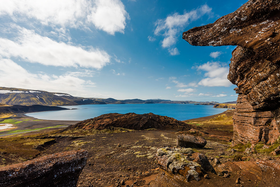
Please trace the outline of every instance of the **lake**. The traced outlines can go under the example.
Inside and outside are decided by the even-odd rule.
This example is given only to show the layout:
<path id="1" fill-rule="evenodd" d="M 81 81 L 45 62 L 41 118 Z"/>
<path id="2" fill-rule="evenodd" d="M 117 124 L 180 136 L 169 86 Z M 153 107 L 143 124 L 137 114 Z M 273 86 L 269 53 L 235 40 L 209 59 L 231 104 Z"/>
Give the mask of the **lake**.
<path id="1" fill-rule="evenodd" d="M 208 116 L 216 114 L 221 113 L 227 110 L 222 108 L 215 108 L 211 105 L 205 105 L 183 104 L 114 104 L 98 105 L 84 105 L 66 106 L 62 106 L 71 110 L 50 111 L 44 112 L 28 113 L 27 116 L 36 117 L 34 118 L 49 120 L 66 120 L 81 121 L 87 119 L 96 117 L 103 114 L 112 113 L 118 113 L 123 114 L 133 112 L 137 114 L 142 114 L 151 112 L 158 115 L 166 116 L 174 118 L 178 120 L 185 120 L 202 117 Z"/>

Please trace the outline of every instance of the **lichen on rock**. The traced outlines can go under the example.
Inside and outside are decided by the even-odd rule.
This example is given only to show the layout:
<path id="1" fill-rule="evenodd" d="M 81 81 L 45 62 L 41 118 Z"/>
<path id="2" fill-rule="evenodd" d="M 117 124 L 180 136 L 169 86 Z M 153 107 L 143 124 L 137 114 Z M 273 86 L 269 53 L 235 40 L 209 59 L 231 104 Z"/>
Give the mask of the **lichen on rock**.
<path id="1" fill-rule="evenodd" d="M 203 176 L 204 173 L 208 171 L 213 171 L 213 168 L 205 155 L 199 157 L 198 158 L 196 153 L 190 148 L 172 148 L 167 147 L 163 148 L 159 148 L 157 151 L 156 156 L 158 163 L 161 167 L 163 169 L 169 172 L 169 173 L 181 175 L 185 177 L 188 181 L 192 179 L 192 178 L 198 181 L 199 181 L 201 176 Z M 201 156 L 203 154 L 197 153 Z"/>

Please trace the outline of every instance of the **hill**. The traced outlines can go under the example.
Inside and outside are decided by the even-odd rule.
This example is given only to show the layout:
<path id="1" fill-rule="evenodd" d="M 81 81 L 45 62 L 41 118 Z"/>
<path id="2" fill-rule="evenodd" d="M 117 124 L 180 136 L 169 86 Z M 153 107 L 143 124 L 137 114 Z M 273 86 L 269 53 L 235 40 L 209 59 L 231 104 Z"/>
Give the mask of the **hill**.
<path id="1" fill-rule="evenodd" d="M 207 102 L 185 101 L 176 101 L 157 99 L 150 99 L 146 100 L 136 99 L 131 99 L 119 100 L 112 98 L 93 98 L 75 97 L 71 95 L 66 93 L 52 92 L 37 90 L 14 88 L 0 87 L 0 105 L 24 105 L 28 106 L 33 105 L 58 106 L 71 105 L 96 104 L 144 104 L 165 103 L 188 104 L 214 105 L 218 102 Z"/>

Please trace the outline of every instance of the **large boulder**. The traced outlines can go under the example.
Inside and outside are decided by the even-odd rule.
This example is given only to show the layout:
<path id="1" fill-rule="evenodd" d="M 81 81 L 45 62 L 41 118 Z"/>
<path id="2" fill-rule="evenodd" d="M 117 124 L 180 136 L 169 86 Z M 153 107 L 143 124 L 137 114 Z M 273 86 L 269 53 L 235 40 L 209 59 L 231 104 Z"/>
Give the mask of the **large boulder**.
<path id="1" fill-rule="evenodd" d="M 232 56 L 228 78 L 233 84 L 237 85 L 236 92 L 239 94 L 234 118 L 234 143 L 247 143 L 248 141 L 254 143 L 261 141 L 268 143 L 275 143 L 280 134 L 280 109 L 280 43 L 280 0 L 250 0 L 234 12 L 219 19 L 214 23 L 204 26 L 195 28 L 183 33 L 183 38 L 191 44 L 201 46 L 210 46 L 237 45 L 236 49 L 232 52 Z"/>
<path id="2" fill-rule="evenodd" d="M 140 130 L 152 128 L 162 129 L 166 129 L 170 128 L 175 129 L 184 129 L 189 130 L 190 126 L 183 122 L 176 120 L 176 119 L 165 116 L 156 115 L 152 113 L 144 114 L 126 113 L 128 114 L 109 113 L 111 114 L 106 114 L 90 119 L 80 122 L 75 125 L 68 127 L 68 129 L 82 129 L 86 130 L 95 129 L 100 130 L 112 127 L 119 127 L 131 129 Z"/>
<path id="3" fill-rule="evenodd" d="M 195 136 L 188 134 L 180 134 L 179 136 L 178 134 L 177 141 L 177 146 L 182 147 L 189 148 L 187 147 L 192 148 L 203 148 L 207 143 L 207 142 L 203 137 L 199 136 Z"/>
<path id="4" fill-rule="evenodd" d="M 157 150 L 156 158 L 161 168 L 172 174 L 183 176 L 188 181 L 194 179 L 198 182 L 204 174 L 208 171 L 213 172 L 214 170 L 210 163 L 209 162 L 206 156 L 200 153 L 196 153 L 190 148 L 174 148 L 164 147 L 166 148 L 161 148 Z"/>
<path id="5" fill-rule="evenodd" d="M 21 163 L 7 166 L 0 168 L 0 186 L 11 187 L 31 187 L 35 186 L 46 187 L 75 187 L 77 183 L 80 174 L 86 164 L 88 151 L 83 150 L 77 151 L 72 151 L 53 154 Z"/>

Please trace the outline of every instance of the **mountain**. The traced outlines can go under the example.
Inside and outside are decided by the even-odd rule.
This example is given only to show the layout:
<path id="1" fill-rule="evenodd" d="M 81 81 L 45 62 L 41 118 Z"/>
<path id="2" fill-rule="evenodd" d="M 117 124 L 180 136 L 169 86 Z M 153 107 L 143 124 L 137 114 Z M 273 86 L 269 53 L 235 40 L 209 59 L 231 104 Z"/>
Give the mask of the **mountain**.
<path id="1" fill-rule="evenodd" d="M 196 104 L 213 105 L 218 103 L 216 102 L 206 102 L 184 101 L 176 101 L 156 99 L 140 100 L 142 99 L 135 99 L 117 100 L 113 98 L 93 98 L 75 97 L 71 95 L 66 93 L 50 92 L 38 90 L 22 89 L 18 88 L 14 88 L 0 87 L 0 105 L 24 105 L 28 106 L 33 105 L 58 106 L 69 105 L 97 104 L 143 104 L 166 103 L 189 104 Z"/>

